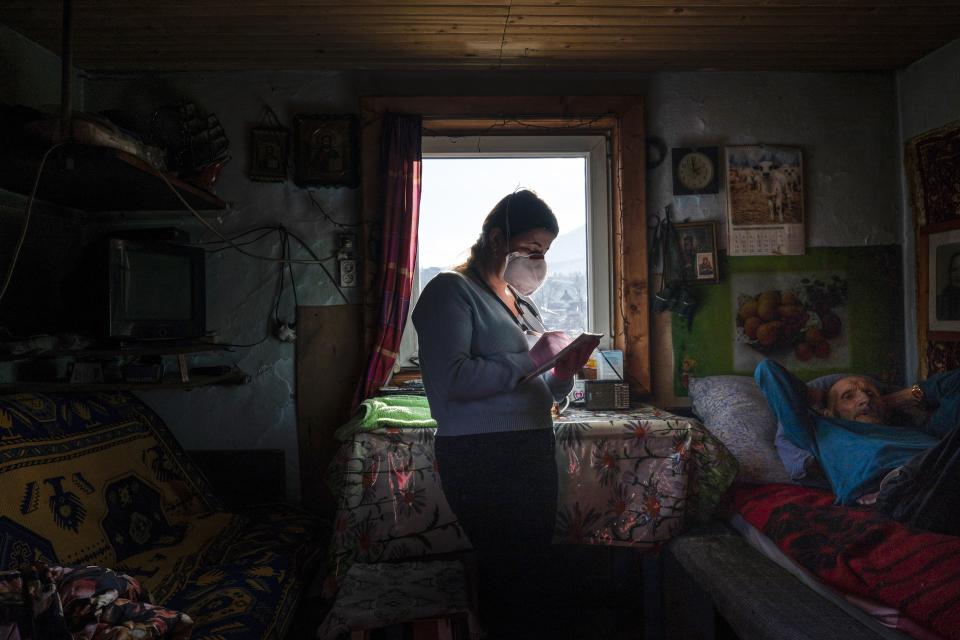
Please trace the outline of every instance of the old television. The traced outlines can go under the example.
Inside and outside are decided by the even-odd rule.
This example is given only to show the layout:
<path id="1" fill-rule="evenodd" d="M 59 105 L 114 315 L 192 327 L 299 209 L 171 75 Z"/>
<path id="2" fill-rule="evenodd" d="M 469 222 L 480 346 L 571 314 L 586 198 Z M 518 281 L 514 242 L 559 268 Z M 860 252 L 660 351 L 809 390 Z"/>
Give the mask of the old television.
<path id="1" fill-rule="evenodd" d="M 87 298 L 78 308 L 86 308 L 84 329 L 97 337 L 113 339 L 187 339 L 203 337 L 206 333 L 205 298 L 205 253 L 203 249 L 176 243 L 115 237 L 107 237 L 96 242 L 88 248 L 84 267 L 78 270 L 76 279 L 69 286 L 73 287 L 72 295 Z"/>

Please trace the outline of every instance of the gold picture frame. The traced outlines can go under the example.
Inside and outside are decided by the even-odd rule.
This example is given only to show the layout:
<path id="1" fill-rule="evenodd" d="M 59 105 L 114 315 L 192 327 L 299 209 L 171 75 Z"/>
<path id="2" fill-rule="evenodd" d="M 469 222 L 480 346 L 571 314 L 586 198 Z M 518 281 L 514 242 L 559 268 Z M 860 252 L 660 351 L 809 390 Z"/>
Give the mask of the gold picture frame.
<path id="1" fill-rule="evenodd" d="M 326 187 L 344 186 L 349 187 L 357 186 L 359 179 L 357 156 L 357 118 L 351 115 L 298 115 L 294 119 L 295 141 L 295 168 L 294 179 L 296 184 L 303 187 L 317 186 Z"/>
<path id="2" fill-rule="evenodd" d="M 720 282 L 720 269 L 717 236 L 718 222 L 712 220 L 673 224 L 676 233 L 678 250 L 679 280 L 687 284 L 716 284 Z"/>
<path id="3" fill-rule="evenodd" d="M 257 127 L 251 130 L 251 152 L 248 176 L 251 180 L 265 182 L 281 182 L 286 180 L 287 176 L 289 140 L 289 131 L 283 128 Z"/>

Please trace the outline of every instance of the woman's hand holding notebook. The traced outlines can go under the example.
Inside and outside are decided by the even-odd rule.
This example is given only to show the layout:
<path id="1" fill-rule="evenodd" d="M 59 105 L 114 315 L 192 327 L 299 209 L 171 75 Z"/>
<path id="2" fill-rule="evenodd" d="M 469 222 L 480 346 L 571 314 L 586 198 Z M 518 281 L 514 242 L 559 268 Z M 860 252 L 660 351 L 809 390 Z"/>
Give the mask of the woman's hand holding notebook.
<path id="1" fill-rule="evenodd" d="M 541 335 L 537 341 L 530 349 L 530 354 L 536 366 L 535 370 L 523 378 L 522 383 L 540 375 L 556 365 L 555 374 L 562 380 L 570 378 L 586 363 L 594 349 L 598 346 L 602 334 L 588 333 L 584 332 L 572 340 L 563 331 L 548 331 Z"/>

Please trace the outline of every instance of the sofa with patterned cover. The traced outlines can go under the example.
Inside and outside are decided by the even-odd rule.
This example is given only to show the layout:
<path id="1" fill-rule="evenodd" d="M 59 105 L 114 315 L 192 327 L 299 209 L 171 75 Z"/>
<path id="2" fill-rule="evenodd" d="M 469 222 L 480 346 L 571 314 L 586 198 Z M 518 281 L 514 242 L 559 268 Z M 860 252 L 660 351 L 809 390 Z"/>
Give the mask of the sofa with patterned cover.
<path id="1" fill-rule="evenodd" d="M 97 393 L 0 395 L 0 570 L 17 569 L 35 562 L 74 567 L 96 565 L 132 576 L 144 586 L 153 603 L 188 614 L 194 622 L 193 639 L 253 640 L 282 638 L 289 628 L 295 609 L 318 564 L 322 537 L 317 520 L 291 507 L 274 506 L 241 514 L 223 510 L 206 481 L 157 415 L 131 393 Z"/>

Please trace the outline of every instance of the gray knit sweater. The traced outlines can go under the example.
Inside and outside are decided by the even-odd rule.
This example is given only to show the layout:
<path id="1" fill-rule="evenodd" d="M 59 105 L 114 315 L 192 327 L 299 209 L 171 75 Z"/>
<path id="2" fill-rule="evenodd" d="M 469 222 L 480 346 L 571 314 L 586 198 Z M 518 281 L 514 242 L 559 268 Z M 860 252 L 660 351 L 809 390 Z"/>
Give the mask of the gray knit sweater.
<path id="1" fill-rule="evenodd" d="M 550 372 L 524 383 L 519 380 L 535 369 L 524 332 L 492 291 L 470 277 L 456 272 L 443 272 L 433 278 L 422 291 L 412 316 L 418 335 L 421 372 L 432 415 L 438 422 L 438 437 L 550 428 L 552 402 L 563 398 L 572 389 L 573 380 L 559 382 Z M 528 312 L 524 319 L 535 331 L 543 331 L 543 325 Z"/>

